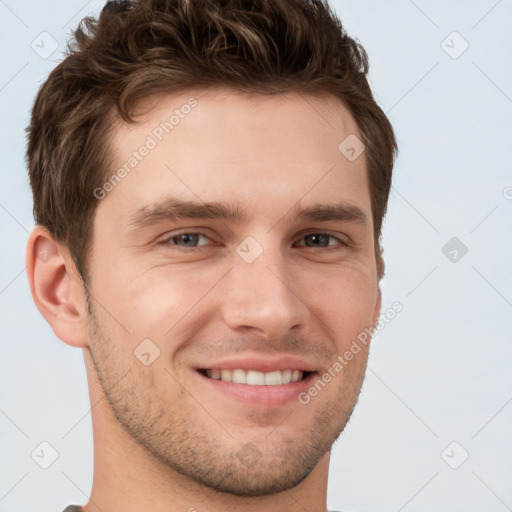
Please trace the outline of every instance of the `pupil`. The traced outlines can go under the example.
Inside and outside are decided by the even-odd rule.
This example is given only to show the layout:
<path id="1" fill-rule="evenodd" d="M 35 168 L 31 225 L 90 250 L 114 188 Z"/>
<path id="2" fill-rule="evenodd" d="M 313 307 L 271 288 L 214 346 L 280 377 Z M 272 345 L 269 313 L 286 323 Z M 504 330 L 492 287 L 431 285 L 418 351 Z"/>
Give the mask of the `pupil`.
<path id="1" fill-rule="evenodd" d="M 328 235 L 318 234 L 313 234 L 315 235 L 310 235 L 312 241 L 316 244 L 318 242 L 322 245 L 326 243 L 327 245 L 329 236 Z"/>
<path id="2" fill-rule="evenodd" d="M 194 242 L 197 242 L 197 234 L 182 234 L 180 236 L 185 245 L 191 245 L 190 242 L 192 242 L 192 245 L 195 245 Z"/>

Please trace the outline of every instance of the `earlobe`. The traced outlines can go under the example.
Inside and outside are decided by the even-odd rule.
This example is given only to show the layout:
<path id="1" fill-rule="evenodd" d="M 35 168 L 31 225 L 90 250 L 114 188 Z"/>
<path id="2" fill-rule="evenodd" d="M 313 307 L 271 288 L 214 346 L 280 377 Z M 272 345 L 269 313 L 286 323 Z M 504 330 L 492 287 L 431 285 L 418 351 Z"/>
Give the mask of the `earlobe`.
<path id="1" fill-rule="evenodd" d="M 85 297 L 83 284 L 68 251 L 60 244 L 55 241 L 47 229 L 41 226 L 36 226 L 30 234 L 27 242 L 26 253 L 26 270 L 32 296 L 37 308 L 47 321 L 58 338 L 71 346 L 83 348 L 88 346 L 87 333 L 87 318 Z"/>

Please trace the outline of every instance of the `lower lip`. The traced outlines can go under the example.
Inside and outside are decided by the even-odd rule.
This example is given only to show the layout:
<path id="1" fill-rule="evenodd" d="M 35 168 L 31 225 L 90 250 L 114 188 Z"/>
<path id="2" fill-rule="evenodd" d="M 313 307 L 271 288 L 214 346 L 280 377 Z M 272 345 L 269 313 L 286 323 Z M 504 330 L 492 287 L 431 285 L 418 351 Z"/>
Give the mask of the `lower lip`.
<path id="1" fill-rule="evenodd" d="M 197 375 L 213 390 L 244 404 L 266 407 L 277 407 L 282 406 L 291 401 L 298 401 L 298 397 L 300 393 L 306 391 L 311 385 L 315 377 L 316 373 L 311 373 L 305 378 L 299 381 L 292 383 L 277 385 L 251 385 L 228 382 L 208 377 L 196 371 Z"/>

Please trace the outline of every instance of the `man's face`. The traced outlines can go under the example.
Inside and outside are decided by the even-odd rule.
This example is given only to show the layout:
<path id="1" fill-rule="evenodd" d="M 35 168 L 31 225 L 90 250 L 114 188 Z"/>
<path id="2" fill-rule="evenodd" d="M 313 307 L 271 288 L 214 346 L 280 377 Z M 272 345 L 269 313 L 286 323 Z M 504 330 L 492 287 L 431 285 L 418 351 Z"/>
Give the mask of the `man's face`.
<path id="1" fill-rule="evenodd" d="M 376 323 L 380 308 L 371 211 L 364 153 L 351 162 L 337 147 L 349 134 L 359 134 L 354 120 L 337 99 L 292 93 L 274 96 L 246 95 L 225 90 L 162 96 L 144 102 L 138 124 L 117 124 L 112 134 L 113 176 L 120 167 L 129 168 L 98 203 L 94 224 L 94 241 L 89 268 L 91 277 L 89 339 L 96 372 L 116 418 L 133 438 L 166 465 L 202 484 L 239 495 L 267 494 L 289 488 L 302 481 L 325 455 L 348 421 L 361 387 L 367 360 L 366 345 L 340 370 L 332 371 L 338 357 L 347 351 L 360 332 Z M 308 391 L 329 369 L 334 376 L 313 397 Z M 223 218 L 210 202 L 239 214 Z M 178 203 L 196 203 L 197 209 L 174 210 Z"/>

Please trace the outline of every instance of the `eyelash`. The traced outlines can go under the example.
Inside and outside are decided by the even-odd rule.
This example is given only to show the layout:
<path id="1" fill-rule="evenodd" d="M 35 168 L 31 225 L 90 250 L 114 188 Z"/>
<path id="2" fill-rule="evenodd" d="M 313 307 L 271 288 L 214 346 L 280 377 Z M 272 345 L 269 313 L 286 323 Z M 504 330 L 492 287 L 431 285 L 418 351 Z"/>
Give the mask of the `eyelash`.
<path id="1" fill-rule="evenodd" d="M 180 232 L 171 234 L 164 239 L 159 244 L 164 246 L 176 248 L 188 252 L 206 246 L 202 245 L 194 247 L 188 247 L 170 243 L 170 241 L 183 235 L 198 235 L 211 240 L 208 236 L 200 232 L 186 231 L 182 231 Z M 315 235 L 326 235 L 339 243 L 334 246 L 329 245 L 326 247 L 317 247 L 320 249 L 326 249 L 333 250 L 347 248 L 350 244 L 337 236 L 329 232 L 320 231 L 318 232 L 311 232 L 303 235 L 300 240 L 304 240 L 307 237 Z M 304 247 L 310 249 L 316 249 L 316 247 L 310 247 L 303 245 L 299 247 Z"/>

